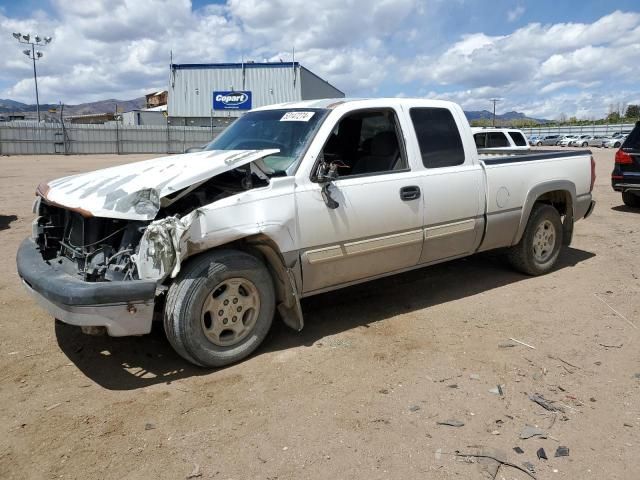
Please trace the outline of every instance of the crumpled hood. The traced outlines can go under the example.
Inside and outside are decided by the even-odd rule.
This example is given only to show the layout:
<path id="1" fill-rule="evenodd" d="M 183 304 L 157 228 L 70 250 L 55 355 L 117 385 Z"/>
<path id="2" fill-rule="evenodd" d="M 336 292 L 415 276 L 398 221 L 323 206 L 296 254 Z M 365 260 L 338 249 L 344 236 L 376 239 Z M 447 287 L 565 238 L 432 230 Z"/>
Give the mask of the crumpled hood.
<path id="1" fill-rule="evenodd" d="M 163 157 L 61 178 L 40 186 L 37 191 L 49 202 L 68 208 L 77 210 L 86 215 L 101 217 L 136 220 L 152 220 L 157 214 L 160 207 L 160 199 L 170 194 L 223 173 L 278 152 L 277 148 L 267 150 L 215 150 Z"/>

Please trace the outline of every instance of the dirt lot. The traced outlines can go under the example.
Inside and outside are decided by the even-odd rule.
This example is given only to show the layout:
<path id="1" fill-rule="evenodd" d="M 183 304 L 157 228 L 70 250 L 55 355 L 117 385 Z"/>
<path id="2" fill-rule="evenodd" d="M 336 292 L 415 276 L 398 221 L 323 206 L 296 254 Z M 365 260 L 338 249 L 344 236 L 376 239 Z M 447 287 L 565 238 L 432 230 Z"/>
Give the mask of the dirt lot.
<path id="1" fill-rule="evenodd" d="M 0 185 L 0 301 L 0 479 L 92 478 L 313 479 L 421 479 L 484 478 L 486 465 L 451 455 L 455 452 L 502 451 L 513 464 L 533 463 L 539 479 L 637 479 L 640 471 L 640 294 L 640 212 L 626 209 L 608 184 L 614 151 L 595 149 L 598 173 L 595 195 L 598 205 L 591 219 L 577 224 L 573 245 L 563 252 L 558 270 L 542 278 L 528 278 L 510 270 L 500 255 L 492 253 L 417 271 L 305 300 L 306 328 L 299 334 L 276 324 L 262 348 L 246 362 L 213 372 L 192 367 L 174 354 L 160 330 L 141 338 L 86 337 L 73 327 L 58 325 L 26 296 L 16 275 L 14 255 L 20 240 L 29 234 L 34 186 L 41 180 L 150 156 L 1 157 Z M 527 398 L 537 392 L 565 411 L 549 412 Z M 541 427 L 549 438 L 518 438 L 526 424 Z M 502 466 L 496 479 L 526 479 L 524 472 Z M 461 428 L 436 424 L 449 418 L 465 422 Z M 569 457 L 554 458 L 558 445 L 570 448 Z M 512 337 L 535 347 L 503 345 Z M 538 460 L 535 452 L 542 446 L 550 460 Z M 488 391 L 502 384 L 503 396 Z"/>

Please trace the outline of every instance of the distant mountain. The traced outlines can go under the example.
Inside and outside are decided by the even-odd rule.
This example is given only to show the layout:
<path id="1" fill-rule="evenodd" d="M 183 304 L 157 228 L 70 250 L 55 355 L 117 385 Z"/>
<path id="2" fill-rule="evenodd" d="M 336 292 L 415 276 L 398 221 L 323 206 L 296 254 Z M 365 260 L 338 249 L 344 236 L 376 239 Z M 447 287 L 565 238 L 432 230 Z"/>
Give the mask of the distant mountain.
<path id="1" fill-rule="evenodd" d="M 104 113 L 115 112 L 117 107 L 118 112 L 124 112 L 144 108 L 145 104 L 145 98 L 142 97 L 130 100 L 125 100 L 111 99 L 74 105 L 64 105 L 64 115 L 78 115 Z M 0 113 L 19 112 L 34 112 L 38 109 L 35 104 L 27 104 L 8 99 L 0 99 Z M 53 104 L 41 104 L 40 107 L 41 112 L 59 108 L 59 105 Z"/>
<path id="2" fill-rule="evenodd" d="M 528 117 L 523 113 L 519 112 L 512 111 L 501 114 L 496 114 L 496 120 L 510 121 L 515 120 L 528 120 L 533 121 L 537 123 L 547 123 L 550 121 L 545 119 L 540 119 Z M 465 115 L 469 121 L 476 120 L 483 120 L 481 119 L 491 120 L 493 117 L 493 113 L 486 110 L 480 111 L 465 111 Z"/>
<path id="3" fill-rule="evenodd" d="M 72 115 L 80 115 L 115 112 L 117 107 L 119 112 L 123 112 L 140 109 L 145 107 L 145 98 L 142 97 L 130 100 L 126 100 L 110 99 L 73 105 L 64 105 L 64 112 L 65 116 Z M 0 99 L 0 113 L 19 112 L 36 112 L 36 105 L 23 103 L 8 99 Z M 530 120 L 539 123 L 548 123 L 550 120 L 532 118 L 528 117 L 523 113 L 512 111 L 501 114 L 496 114 L 496 120 L 506 121 L 519 120 Z M 490 121 L 493 117 L 493 113 L 487 110 L 480 111 L 464 111 L 469 121 L 486 119 Z M 41 104 L 40 108 L 43 113 L 51 109 L 57 109 L 60 105 L 50 104 Z"/>
<path id="4" fill-rule="evenodd" d="M 30 105 L 8 99 L 0 99 L 0 113 L 13 112 L 25 112 L 36 111 L 36 105 Z M 54 108 L 56 105 L 44 104 L 40 104 L 41 111 L 50 108 Z"/>

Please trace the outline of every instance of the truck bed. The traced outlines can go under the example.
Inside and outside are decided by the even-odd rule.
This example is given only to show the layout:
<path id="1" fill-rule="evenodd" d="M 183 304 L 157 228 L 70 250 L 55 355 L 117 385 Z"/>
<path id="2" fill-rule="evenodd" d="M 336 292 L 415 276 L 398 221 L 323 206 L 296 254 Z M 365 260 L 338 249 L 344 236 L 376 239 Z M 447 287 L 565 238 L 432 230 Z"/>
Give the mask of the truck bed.
<path id="1" fill-rule="evenodd" d="M 591 150 L 554 151 L 540 151 L 526 154 L 484 158 L 479 159 L 486 170 L 486 232 L 480 250 L 487 250 L 515 244 L 519 241 L 534 202 L 543 192 L 564 191 L 571 197 L 565 200 L 572 206 L 575 220 L 582 218 L 591 204 L 590 186 L 591 180 Z"/>

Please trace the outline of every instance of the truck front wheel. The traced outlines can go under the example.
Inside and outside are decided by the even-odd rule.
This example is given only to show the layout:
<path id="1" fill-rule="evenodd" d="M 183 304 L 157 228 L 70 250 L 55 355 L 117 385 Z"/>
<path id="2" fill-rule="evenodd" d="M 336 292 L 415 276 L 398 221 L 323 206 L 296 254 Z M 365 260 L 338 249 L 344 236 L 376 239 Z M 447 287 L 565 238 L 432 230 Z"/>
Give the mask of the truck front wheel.
<path id="1" fill-rule="evenodd" d="M 562 226 L 560 214 L 554 207 L 546 204 L 536 203 L 532 210 L 526 227 L 520 242 L 508 250 L 508 258 L 514 268 L 526 274 L 535 276 L 547 273 L 553 268 L 557 260 L 562 244 Z"/>
<path id="2" fill-rule="evenodd" d="M 247 253 L 233 250 L 217 250 L 192 258 L 169 289 L 165 308 L 164 325 L 167 338 L 178 354 L 191 363 L 206 367 L 219 367 L 236 362 L 250 355 L 262 342 L 270 329 L 275 309 L 275 297 L 273 281 L 267 267 L 257 258 Z"/>

